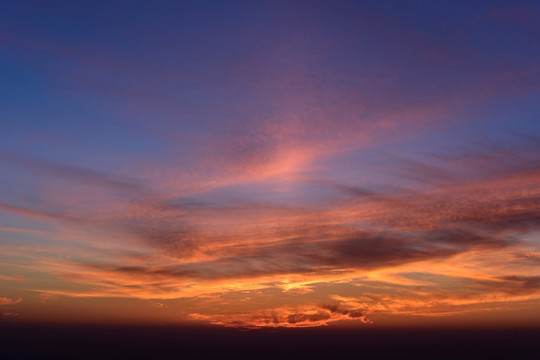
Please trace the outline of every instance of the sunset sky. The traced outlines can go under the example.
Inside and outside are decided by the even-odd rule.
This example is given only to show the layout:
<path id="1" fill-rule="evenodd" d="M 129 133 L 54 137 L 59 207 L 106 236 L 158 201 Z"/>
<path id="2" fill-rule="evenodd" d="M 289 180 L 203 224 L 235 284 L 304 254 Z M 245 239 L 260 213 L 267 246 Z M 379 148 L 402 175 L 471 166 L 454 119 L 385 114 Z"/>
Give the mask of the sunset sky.
<path id="1" fill-rule="evenodd" d="M 5 1 L 0 7 L 0 322 L 217 325 L 242 328 L 278 327 L 507 326 L 540 326 L 540 4 L 536 1 Z"/>

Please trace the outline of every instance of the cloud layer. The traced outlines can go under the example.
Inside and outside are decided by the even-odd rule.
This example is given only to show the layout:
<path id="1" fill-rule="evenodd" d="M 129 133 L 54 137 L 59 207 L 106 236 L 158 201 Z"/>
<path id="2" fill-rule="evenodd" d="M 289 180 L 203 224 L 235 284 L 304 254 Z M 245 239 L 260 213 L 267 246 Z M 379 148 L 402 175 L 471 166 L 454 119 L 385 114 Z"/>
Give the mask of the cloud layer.
<path id="1" fill-rule="evenodd" d="M 30 320 L 85 318 L 88 308 L 100 309 L 96 319 L 133 319 L 179 322 L 203 321 L 226 326 L 285 327 L 375 323 L 386 316 L 436 317 L 538 308 L 540 265 L 540 148 L 537 99 L 540 86 L 539 9 L 526 1 L 509 8 L 494 4 L 455 3 L 438 6 L 322 2 L 316 5 L 294 4 L 216 5 L 218 10 L 182 4 L 151 9 L 87 6 L 83 22 L 65 6 L 14 5 L 0 15 L 0 48 L 6 56 L 6 107 L 0 110 L 0 167 L 7 176 L 0 177 L 0 289 L 0 301 Z M 29 19 L 42 19 L 39 27 Z"/>

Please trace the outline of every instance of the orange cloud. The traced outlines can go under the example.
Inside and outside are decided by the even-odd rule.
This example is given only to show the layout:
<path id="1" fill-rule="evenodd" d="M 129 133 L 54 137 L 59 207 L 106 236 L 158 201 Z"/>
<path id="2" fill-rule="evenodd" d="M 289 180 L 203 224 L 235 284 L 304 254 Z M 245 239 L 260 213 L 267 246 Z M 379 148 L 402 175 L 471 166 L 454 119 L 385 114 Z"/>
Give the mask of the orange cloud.
<path id="1" fill-rule="evenodd" d="M 50 300 L 55 298 L 55 295 L 47 293 L 42 293 L 40 294 L 39 295 L 39 301 L 41 304 L 48 305 Z"/>
<path id="2" fill-rule="evenodd" d="M 23 281 L 24 279 L 24 275 L 15 275 L 11 276 L 5 275 L 0 275 L 0 280 L 15 281 Z"/>
<path id="3" fill-rule="evenodd" d="M 0 305 L 10 305 L 17 304 L 22 302 L 22 298 L 20 298 L 16 299 L 16 300 L 4 297 L 1 297 L 0 300 Z"/>
<path id="4" fill-rule="evenodd" d="M 340 305 L 332 304 L 333 305 L 310 306 L 305 306 L 297 308 L 278 308 L 248 313 L 220 314 L 207 315 L 197 313 L 189 314 L 192 319 L 208 322 L 212 324 L 230 327 L 240 327 L 252 329 L 264 327 L 304 327 L 325 326 L 332 322 L 343 320 L 358 320 L 363 323 L 369 323 L 371 322 L 360 310 L 341 308 Z"/>

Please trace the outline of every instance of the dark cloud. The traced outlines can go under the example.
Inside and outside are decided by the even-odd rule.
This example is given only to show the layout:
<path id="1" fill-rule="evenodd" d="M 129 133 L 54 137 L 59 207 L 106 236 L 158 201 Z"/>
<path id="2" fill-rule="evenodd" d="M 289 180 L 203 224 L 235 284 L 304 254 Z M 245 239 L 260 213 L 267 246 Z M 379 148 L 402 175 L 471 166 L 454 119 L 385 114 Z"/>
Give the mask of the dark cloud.
<path id="1" fill-rule="evenodd" d="M 321 308 L 330 311 L 331 314 L 335 313 L 345 315 L 350 317 L 351 318 L 360 318 L 366 315 L 364 312 L 358 309 L 351 309 L 343 308 L 341 304 L 336 303 L 334 304 L 325 304 L 321 305 Z"/>
<path id="2" fill-rule="evenodd" d="M 489 280 L 477 281 L 473 287 L 481 291 L 486 291 L 503 293 L 509 295 L 525 295 L 537 293 L 540 289 L 540 276 L 525 276 L 507 275 L 505 276 L 501 276 L 496 280 Z"/>
<path id="3" fill-rule="evenodd" d="M 186 231 L 175 231 L 161 232 L 157 231 L 153 232 L 139 233 L 138 235 L 143 239 L 145 243 L 157 248 L 164 253 L 169 256 L 177 258 L 185 258 L 193 256 L 197 250 L 198 246 L 193 239 L 190 238 L 190 233 Z"/>
<path id="4" fill-rule="evenodd" d="M 320 313 L 310 314 L 305 314 L 299 313 L 295 314 L 291 314 L 287 316 L 287 322 L 290 324 L 294 324 L 306 322 L 317 322 L 330 319 L 330 314 L 326 312 L 318 312 Z"/>
<path id="5" fill-rule="evenodd" d="M 87 266 L 105 271 L 124 273 L 134 276 L 159 277 L 185 279 L 229 279 L 266 276 L 284 274 L 327 274 L 337 270 L 354 268 L 359 269 L 372 269 L 388 267 L 423 260 L 447 257 L 476 248 L 498 248 L 508 246 L 512 243 L 499 239 L 495 239 L 461 231 L 435 231 L 419 234 L 404 234 L 406 235 L 358 233 L 353 237 L 320 241 L 292 240 L 279 244 L 252 246 L 231 250 L 228 255 L 209 261 L 201 261 L 163 267 L 131 266 L 120 266 L 100 264 L 87 264 Z"/>
<path id="6" fill-rule="evenodd" d="M 385 192 L 383 189 L 378 190 L 342 184 L 336 182 L 324 180 L 316 180 L 315 182 L 321 185 L 329 187 L 339 191 L 347 196 L 348 200 L 356 200 L 386 204 L 389 206 L 394 206 L 405 207 L 409 205 L 400 198 L 405 190 L 401 189 Z"/>

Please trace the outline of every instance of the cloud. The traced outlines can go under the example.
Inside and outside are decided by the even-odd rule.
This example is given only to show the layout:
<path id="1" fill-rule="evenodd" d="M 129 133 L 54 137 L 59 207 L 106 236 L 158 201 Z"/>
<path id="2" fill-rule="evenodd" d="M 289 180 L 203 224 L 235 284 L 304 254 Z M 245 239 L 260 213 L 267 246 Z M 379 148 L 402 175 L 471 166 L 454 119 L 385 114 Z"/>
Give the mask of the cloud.
<path id="1" fill-rule="evenodd" d="M 97 186 L 111 188 L 120 191 L 135 193 L 143 192 L 143 187 L 138 183 L 122 176 L 109 174 L 102 172 L 81 167 L 61 164 L 49 161 L 39 160 L 33 159 L 28 157 L 16 156 L 11 153 L 0 153 L 0 161 L 42 174 L 55 177 L 62 178 L 78 183 L 85 183 L 97 185 Z"/>
<path id="2" fill-rule="evenodd" d="M 506 276 L 500 276 L 492 280 L 488 280 L 480 281 L 476 284 L 481 290 L 485 291 L 501 293 L 508 295 L 513 295 L 517 296 L 540 293 L 540 276 L 504 275 Z"/>
<path id="3" fill-rule="evenodd" d="M 17 304 L 22 302 L 22 298 L 16 299 L 16 300 L 4 297 L 1 297 L 0 300 L 0 305 L 12 305 Z"/>
<path id="4" fill-rule="evenodd" d="M 39 301 L 41 304 L 48 305 L 50 300 L 55 298 L 55 295 L 46 293 L 42 293 L 40 294 L 39 295 Z"/>
<path id="5" fill-rule="evenodd" d="M 29 208 L 4 203 L 0 203 L 0 210 L 16 214 L 38 218 L 49 219 L 53 220 L 74 221 L 79 221 L 81 220 L 67 215 L 61 214 L 51 213 L 46 211 L 42 211 Z"/>
<path id="6" fill-rule="evenodd" d="M 336 303 L 332 304 L 324 304 L 320 307 L 327 310 L 331 313 L 336 313 L 349 316 L 352 319 L 365 317 L 366 314 L 361 310 L 359 309 L 354 309 L 356 308 L 351 309 L 343 308 L 341 304 L 339 303 Z"/>
<path id="7" fill-rule="evenodd" d="M 318 305 L 275 308 L 242 312 L 215 313 L 196 313 L 189 315 L 194 319 L 228 327 L 260 328 L 271 327 L 299 327 L 322 326 L 338 321 L 357 321 L 371 325 L 379 315 L 403 315 L 427 317 L 441 317 L 483 311 L 494 311 L 522 309 L 533 306 L 540 298 L 540 288 L 537 277 L 517 276 L 493 277 L 491 281 L 447 276 L 443 278 L 435 277 L 419 286 L 415 284 L 409 284 L 402 278 L 387 282 L 390 278 L 375 280 L 357 280 L 362 289 L 362 296 L 349 296 L 331 295 L 330 300 Z M 444 282 L 456 282 L 456 287 L 450 286 Z M 423 274 L 429 278 L 429 273 Z"/>
<path id="8" fill-rule="evenodd" d="M 14 275 L 10 276 L 6 275 L 0 275 L 0 280 L 13 281 L 23 281 L 24 279 L 24 275 Z"/>
<path id="9" fill-rule="evenodd" d="M 318 281 L 350 281 L 364 273 L 455 258 L 468 253 L 527 252 L 513 257 L 513 262 L 530 261 L 535 255 L 525 245 L 520 235 L 540 228 L 537 177 L 532 161 L 517 158 L 522 148 L 535 147 L 534 141 L 499 152 L 505 156 L 490 158 L 490 170 L 482 169 L 475 175 L 466 169 L 477 166 L 477 160 L 484 151 L 450 158 L 431 157 L 454 176 L 448 176 L 449 182 L 432 177 L 433 169 L 423 176 L 422 167 L 416 170 L 418 176 L 428 179 L 429 188 L 410 188 L 390 187 L 384 184 L 361 187 L 328 180 L 306 179 L 304 184 L 313 184 L 318 191 L 329 191 L 331 201 L 315 207 L 276 204 L 208 193 L 195 198 L 148 197 L 137 201 L 128 200 L 121 204 L 86 218 L 83 223 L 106 229 L 131 247 L 129 251 L 149 255 L 135 257 L 107 251 L 107 257 L 96 260 L 88 256 L 71 261 L 63 261 L 54 272 L 64 279 L 93 286 L 93 291 L 71 292 L 76 296 L 113 296 L 151 298 L 170 298 L 211 292 L 235 291 L 240 287 L 247 290 L 275 286 L 284 289 L 310 285 Z M 71 217 L 4 205 L 14 212 L 69 221 Z"/>
<path id="10" fill-rule="evenodd" d="M 360 269 L 367 270 L 450 256 L 477 248 L 498 248 L 511 245 L 504 241 L 460 231 L 435 231 L 417 234 L 403 234 L 369 233 L 346 234 L 333 233 L 333 237 L 326 240 L 310 239 L 295 239 L 269 245 L 265 243 L 232 249 L 225 251 L 228 256 L 220 257 L 211 261 L 199 261 L 167 266 L 121 266 L 98 264 L 80 264 L 89 268 L 103 272 L 123 274 L 135 278 L 154 278 L 216 281 L 243 278 L 253 278 L 292 274 L 302 274 L 315 277 L 337 270 L 350 269 Z M 329 235 L 322 232 L 318 236 L 325 237 Z"/>
<path id="11" fill-rule="evenodd" d="M 283 307 L 259 311 L 240 313 L 218 314 L 207 315 L 198 313 L 190 314 L 191 319 L 200 320 L 213 324 L 228 327 L 238 327 L 251 329 L 262 328 L 291 327 L 304 327 L 325 326 L 332 322 L 343 320 L 357 320 L 363 323 L 372 323 L 360 310 L 350 310 L 342 309 L 337 305 L 308 306 L 296 307 Z"/>
<path id="12" fill-rule="evenodd" d="M 15 317 L 19 315 L 18 313 L 6 312 L 0 312 L 1 317 L 2 316 L 9 317 Z"/>

